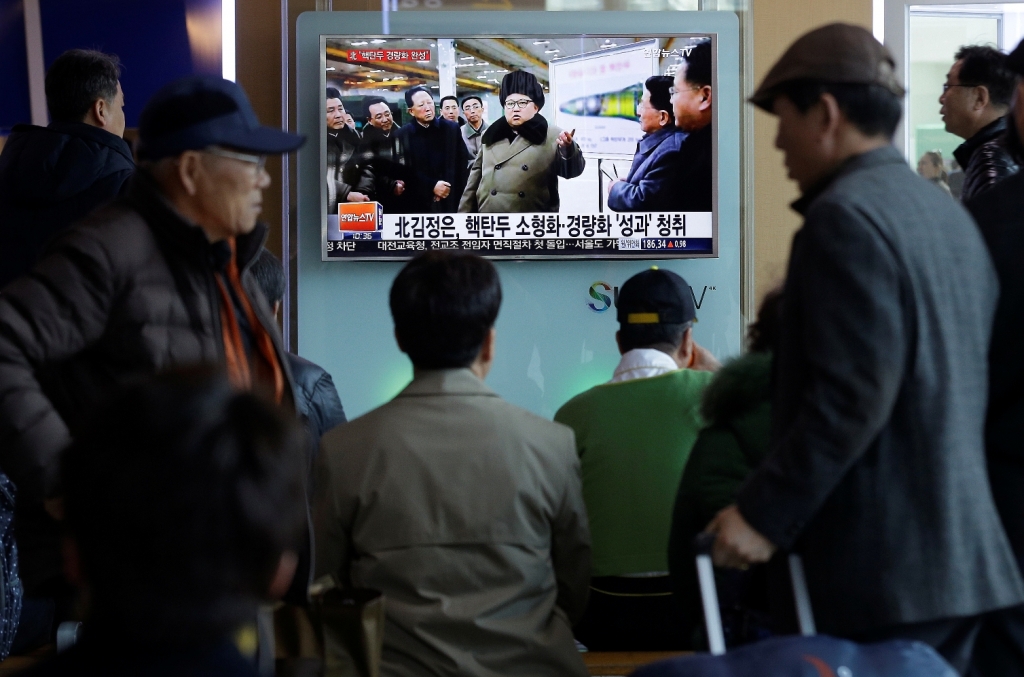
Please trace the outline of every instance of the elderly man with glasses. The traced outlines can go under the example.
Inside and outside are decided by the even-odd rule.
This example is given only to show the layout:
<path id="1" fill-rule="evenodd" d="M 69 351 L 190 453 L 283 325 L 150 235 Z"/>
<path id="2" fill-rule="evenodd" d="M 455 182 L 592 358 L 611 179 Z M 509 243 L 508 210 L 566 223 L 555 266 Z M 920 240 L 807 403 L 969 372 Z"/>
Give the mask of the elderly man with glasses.
<path id="1" fill-rule="evenodd" d="M 564 131 L 549 123 L 539 112 L 545 101 L 543 89 L 535 76 L 525 71 L 514 71 L 504 75 L 500 90 L 500 101 L 504 109 L 504 116 L 491 124 L 482 137 L 480 150 L 471 166 L 469 180 L 459 206 L 459 212 L 495 212 L 500 213 L 557 212 L 559 207 L 558 177 L 569 179 L 580 176 L 586 164 L 581 150 L 572 138 L 575 130 Z"/>
<path id="2" fill-rule="evenodd" d="M 243 91 L 234 83 L 215 77 L 189 77 L 169 84 L 156 93 L 141 114 L 139 129 L 139 166 L 124 195 L 69 229 L 30 272 L 10 283 L 0 295 L 0 465 L 18 486 L 17 509 L 21 546 L 54 581 L 61 581 L 59 457 L 101 404 L 127 383 L 173 368 L 203 364 L 219 365 L 239 390 L 260 391 L 287 408 L 293 409 L 293 386 L 281 339 L 271 311 L 248 269 L 266 241 L 267 227 L 257 223 L 263 192 L 270 184 L 264 158 L 293 151 L 303 143 L 303 137 L 260 125 Z"/>

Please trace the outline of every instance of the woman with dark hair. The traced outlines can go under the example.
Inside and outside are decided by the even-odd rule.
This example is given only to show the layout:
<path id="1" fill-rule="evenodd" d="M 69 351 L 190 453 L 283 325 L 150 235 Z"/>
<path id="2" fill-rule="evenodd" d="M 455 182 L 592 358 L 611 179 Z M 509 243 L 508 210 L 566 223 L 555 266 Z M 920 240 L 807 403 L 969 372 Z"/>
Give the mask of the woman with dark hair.
<path id="1" fill-rule="evenodd" d="M 691 646 L 696 649 L 703 645 L 701 604 L 694 561 L 693 542 L 720 510 L 735 502 L 736 494 L 746 479 L 768 454 L 770 437 L 770 389 L 772 352 L 778 336 L 779 313 L 782 299 L 781 288 L 766 293 L 755 322 L 748 329 L 748 353 L 727 363 L 716 375 L 705 391 L 701 413 L 708 425 L 699 434 L 683 472 L 675 504 L 669 543 L 669 564 L 673 590 Z M 730 572 L 719 575 L 729 578 L 719 586 L 720 601 L 724 610 L 723 618 L 729 644 L 755 639 L 758 622 L 752 620 L 748 605 L 764 588 L 757 578 L 761 572 Z"/>

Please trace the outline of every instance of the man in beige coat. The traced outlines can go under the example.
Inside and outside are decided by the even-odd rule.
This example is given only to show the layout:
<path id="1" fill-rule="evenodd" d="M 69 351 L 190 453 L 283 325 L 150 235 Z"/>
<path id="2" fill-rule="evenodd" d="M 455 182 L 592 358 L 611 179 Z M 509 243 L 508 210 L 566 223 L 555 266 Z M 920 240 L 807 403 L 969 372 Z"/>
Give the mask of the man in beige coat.
<path id="1" fill-rule="evenodd" d="M 537 212 L 557 212 L 559 208 L 558 178 L 572 179 L 582 174 L 586 163 L 581 150 L 572 138 L 575 130 L 564 131 L 549 123 L 538 111 L 544 106 L 544 92 L 535 76 L 525 71 L 512 71 L 504 76 L 499 94 L 505 115 L 490 125 L 483 135 L 480 150 L 471 166 L 469 178 L 459 206 L 458 212 L 522 213 Z"/>
<path id="2" fill-rule="evenodd" d="M 318 574 L 334 574 L 345 585 L 381 589 L 386 598 L 383 674 L 389 677 L 426 675 L 563 677 L 588 675 L 574 643 L 571 626 L 581 616 L 587 600 L 590 565 L 590 539 L 573 431 L 506 403 L 483 383 L 494 357 L 494 324 L 502 296 L 496 271 L 489 262 L 476 256 L 431 252 L 414 259 L 398 274 L 389 297 L 398 343 L 414 364 L 414 380 L 394 400 L 324 436 L 317 483 L 316 532 Z"/>

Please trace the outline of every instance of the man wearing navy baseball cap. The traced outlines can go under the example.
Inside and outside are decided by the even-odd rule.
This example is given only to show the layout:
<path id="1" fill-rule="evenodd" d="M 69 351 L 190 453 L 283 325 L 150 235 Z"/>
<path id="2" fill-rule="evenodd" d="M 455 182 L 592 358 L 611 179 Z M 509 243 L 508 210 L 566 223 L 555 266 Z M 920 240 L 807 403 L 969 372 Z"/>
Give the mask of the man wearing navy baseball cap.
<path id="1" fill-rule="evenodd" d="M 270 310 L 248 268 L 266 240 L 267 227 L 257 223 L 264 189 L 271 183 L 264 166 L 266 156 L 295 151 L 304 141 L 303 137 L 260 125 L 243 91 L 235 83 L 211 77 L 188 77 L 166 85 L 148 103 L 139 119 L 139 166 L 124 196 L 99 209 L 65 232 L 33 270 L 6 287 L 0 298 L 0 462 L 17 487 L 20 549 L 38 577 L 52 581 L 50 596 L 58 600 L 69 593 L 61 586 L 59 457 L 99 403 L 118 391 L 120 384 L 172 368 L 201 364 L 220 364 L 238 389 L 261 391 L 282 405 L 293 407 L 291 379 L 278 330 Z"/>
<path id="2" fill-rule="evenodd" d="M 673 506 L 683 469 L 702 425 L 699 412 L 702 394 L 719 362 L 691 338 L 696 309 L 690 287 L 680 275 L 655 267 L 636 274 L 624 283 L 616 299 L 619 329 L 615 336 L 622 357 L 610 382 L 596 386 L 570 400 L 555 414 L 555 420 L 573 428 L 582 471 L 583 494 L 590 522 L 593 551 L 591 593 L 586 612 L 574 630 L 577 639 L 593 651 L 668 650 L 688 648 L 685 635 L 673 612 L 667 555 Z"/>

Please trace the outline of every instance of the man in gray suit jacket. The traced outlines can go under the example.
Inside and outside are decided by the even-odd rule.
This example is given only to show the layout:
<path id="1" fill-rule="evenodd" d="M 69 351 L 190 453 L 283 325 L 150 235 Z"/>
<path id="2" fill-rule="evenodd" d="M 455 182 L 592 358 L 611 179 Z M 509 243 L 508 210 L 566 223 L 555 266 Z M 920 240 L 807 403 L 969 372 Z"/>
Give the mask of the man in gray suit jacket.
<path id="1" fill-rule="evenodd" d="M 590 539 L 573 432 L 567 427 L 542 419 L 503 401 L 483 383 L 494 358 L 494 326 L 502 293 L 494 266 L 477 256 L 431 252 L 416 258 L 400 272 L 391 289 L 390 302 L 399 347 L 413 360 L 414 380 L 393 401 L 323 436 L 317 485 L 316 532 L 318 574 L 334 574 L 343 584 L 382 590 L 386 597 L 383 673 L 389 677 L 421 675 L 558 677 L 588 674 L 574 643 L 571 626 L 583 614 L 590 577 Z"/>
<path id="2" fill-rule="evenodd" d="M 969 668 L 982 613 L 1021 602 L 1024 590 L 1013 554 L 996 512 L 986 472 L 984 438 L 988 346 L 999 287 L 981 235 L 965 211 L 937 187 L 913 173 L 889 142 L 901 116 L 902 93 L 889 52 L 862 28 L 836 24 L 815 30 L 798 40 L 768 74 L 751 101 L 779 117 L 777 144 L 804 196 L 793 206 L 806 220 L 794 240 L 784 293 L 781 332 L 774 365 L 772 454 L 741 491 L 736 504 L 723 510 L 709 527 L 718 533 L 714 555 L 720 564 L 742 567 L 769 558 L 777 548 L 802 553 L 819 630 L 863 641 L 903 638 L 928 642 L 962 672 Z"/>

